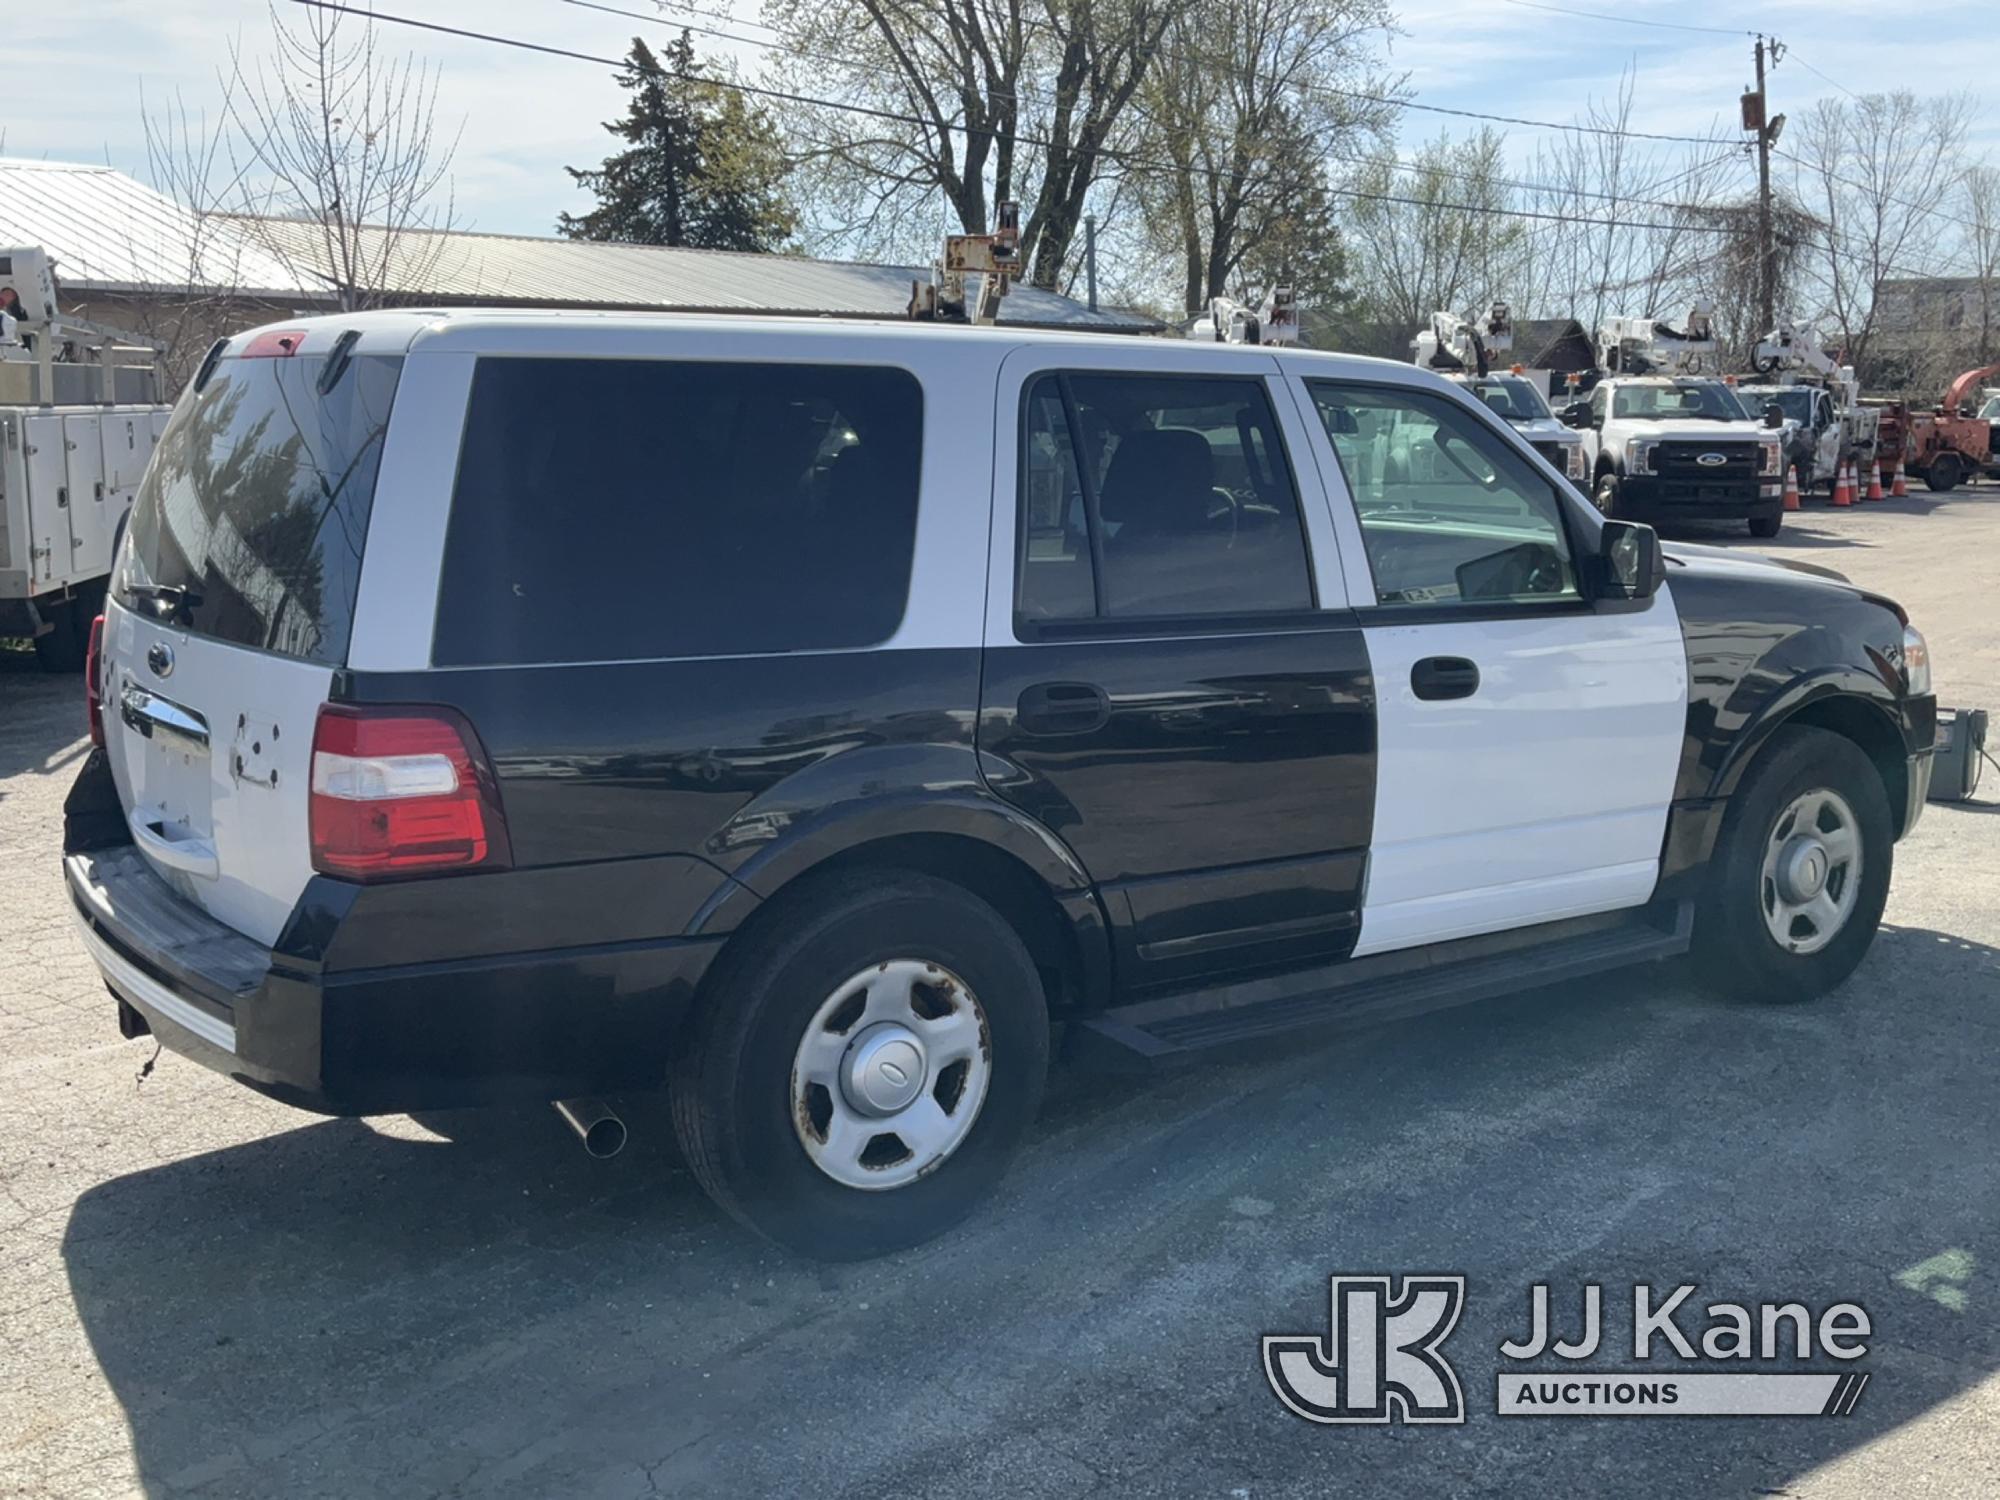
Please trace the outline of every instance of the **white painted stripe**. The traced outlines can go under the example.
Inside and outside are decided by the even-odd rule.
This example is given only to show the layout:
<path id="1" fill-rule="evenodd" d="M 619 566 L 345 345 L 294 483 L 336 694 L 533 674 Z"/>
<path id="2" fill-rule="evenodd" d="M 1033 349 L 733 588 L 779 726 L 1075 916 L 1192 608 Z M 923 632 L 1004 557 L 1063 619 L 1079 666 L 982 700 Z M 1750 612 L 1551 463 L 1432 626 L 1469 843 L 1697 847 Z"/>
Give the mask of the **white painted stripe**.
<path id="1" fill-rule="evenodd" d="M 86 949 L 112 986 L 132 1004 L 165 1018 L 212 1045 L 234 1055 L 236 1050 L 235 1028 L 186 1001 L 126 960 L 99 936 L 79 910 L 75 917 Z"/>

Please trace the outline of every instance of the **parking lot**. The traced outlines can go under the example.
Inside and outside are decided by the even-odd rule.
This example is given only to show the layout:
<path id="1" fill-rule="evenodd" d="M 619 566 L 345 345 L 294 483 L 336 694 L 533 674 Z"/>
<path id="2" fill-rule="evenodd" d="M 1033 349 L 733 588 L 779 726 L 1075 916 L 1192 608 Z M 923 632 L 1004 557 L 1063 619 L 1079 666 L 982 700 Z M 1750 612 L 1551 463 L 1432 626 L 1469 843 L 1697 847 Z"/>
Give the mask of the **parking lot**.
<path id="1" fill-rule="evenodd" d="M 332 1122 L 293 1112 L 172 1056 L 118 1037 L 112 1005 L 72 934 L 57 866 L 63 796 L 84 752 L 80 688 L 0 653 L 0 1493 L 12 1495 L 1155 1495 L 1261 1496 L 1339 1492 L 1855 1496 L 2000 1494 L 2000 806 L 1932 806 L 1899 858 L 1884 931 L 1858 975 L 1825 1002 L 1791 1011 L 1720 1005 L 1668 970 L 1642 971 L 1147 1080 L 1058 1068 L 1042 1123 L 995 1204 L 940 1243 L 881 1263 L 827 1268 L 783 1257 L 717 1215 L 679 1162 L 658 1100 L 626 1100 L 634 1144 L 615 1162 L 590 1162 L 550 1110 Z M 1846 1418 L 1646 1421 L 1501 1419 L 1492 1413 L 1498 1343 L 1525 1331 L 1528 1286 L 1550 1282 L 1565 1319 L 1582 1282 L 1700 1284 L 1702 1300 L 1860 1302 L 1873 1318 L 1865 1399 Z M 1460 1272 L 1470 1295 L 1450 1345 L 1472 1415 L 1464 1427 L 1313 1427 L 1284 1411 L 1260 1373 L 1259 1335 L 1324 1331 L 1332 1272 Z M 1816 504 L 1770 545 L 1901 599 L 1930 638 L 1941 703 L 2000 707 L 2000 485 L 1837 511 Z"/>

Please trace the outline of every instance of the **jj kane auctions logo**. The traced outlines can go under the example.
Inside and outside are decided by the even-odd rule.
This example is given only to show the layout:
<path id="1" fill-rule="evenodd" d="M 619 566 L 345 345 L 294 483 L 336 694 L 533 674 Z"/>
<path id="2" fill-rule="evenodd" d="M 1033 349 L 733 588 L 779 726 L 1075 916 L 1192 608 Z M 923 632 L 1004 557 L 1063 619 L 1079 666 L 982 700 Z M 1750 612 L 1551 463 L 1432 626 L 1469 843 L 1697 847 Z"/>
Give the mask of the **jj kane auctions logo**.
<path id="1" fill-rule="evenodd" d="M 1864 1371 L 1772 1370 L 1771 1362 L 1825 1358 L 1848 1363 L 1863 1358 L 1872 1327 L 1867 1311 L 1854 1302 L 1835 1303 L 1816 1314 L 1802 1302 L 1693 1304 L 1694 1285 L 1682 1284 L 1665 1293 L 1644 1282 L 1631 1287 L 1630 1359 L 1639 1363 L 1657 1358 L 1696 1362 L 1694 1367 L 1574 1368 L 1605 1349 L 1604 1289 L 1594 1282 L 1581 1287 L 1581 1324 L 1574 1339 L 1563 1338 L 1554 1323 L 1547 1284 L 1530 1287 L 1528 1332 L 1500 1344 L 1495 1411 L 1502 1416 L 1579 1415 L 1771 1416 L 1844 1415 L 1853 1411 L 1870 1376 Z M 1458 1374 L 1442 1350 L 1465 1308 L 1466 1280 L 1450 1275 L 1369 1275 L 1333 1275 L 1327 1333 L 1264 1336 L 1262 1347 L 1265 1378 L 1286 1409 L 1319 1424 L 1463 1424 L 1467 1413 Z M 1538 1369 L 1508 1368 L 1533 1361 Z"/>

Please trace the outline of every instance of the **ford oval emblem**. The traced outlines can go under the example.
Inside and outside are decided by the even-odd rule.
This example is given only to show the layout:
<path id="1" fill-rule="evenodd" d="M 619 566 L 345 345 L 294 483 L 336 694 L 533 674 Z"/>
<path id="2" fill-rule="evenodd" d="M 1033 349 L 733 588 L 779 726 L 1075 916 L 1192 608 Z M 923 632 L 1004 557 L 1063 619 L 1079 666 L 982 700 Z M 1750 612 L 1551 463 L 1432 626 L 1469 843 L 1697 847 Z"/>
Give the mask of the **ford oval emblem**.
<path id="1" fill-rule="evenodd" d="M 156 677 L 165 678 L 172 676 L 175 663 L 173 651 L 167 643 L 162 641 L 156 641 L 148 647 L 146 659 L 149 667 Z"/>
<path id="2" fill-rule="evenodd" d="M 1700 465 L 1706 467 L 1718 467 L 1727 464 L 1727 455 L 1716 452 L 1709 452 L 1698 455 L 1696 462 Z"/>

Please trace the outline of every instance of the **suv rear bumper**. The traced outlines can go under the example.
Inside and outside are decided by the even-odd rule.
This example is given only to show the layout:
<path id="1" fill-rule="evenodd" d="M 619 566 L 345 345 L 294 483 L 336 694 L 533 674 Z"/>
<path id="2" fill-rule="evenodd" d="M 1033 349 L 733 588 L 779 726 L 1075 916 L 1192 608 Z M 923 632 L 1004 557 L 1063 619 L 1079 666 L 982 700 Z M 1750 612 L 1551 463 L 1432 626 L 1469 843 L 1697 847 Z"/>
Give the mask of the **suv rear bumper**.
<path id="1" fill-rule="evenodd" d="M 312 961 L 272 951 L 228 928 L 173 891 L 130 845 L 66 854 L 65 873 L 83 941 L 115 996 L 139 1015 L 164 1046 L 289 1104 L 327 1114 L 352 1115 L 551 1099 L 658 1086 L 664 1079 L 669 1047 L 720 939 L 627 943 L 327 972 Z"/>

